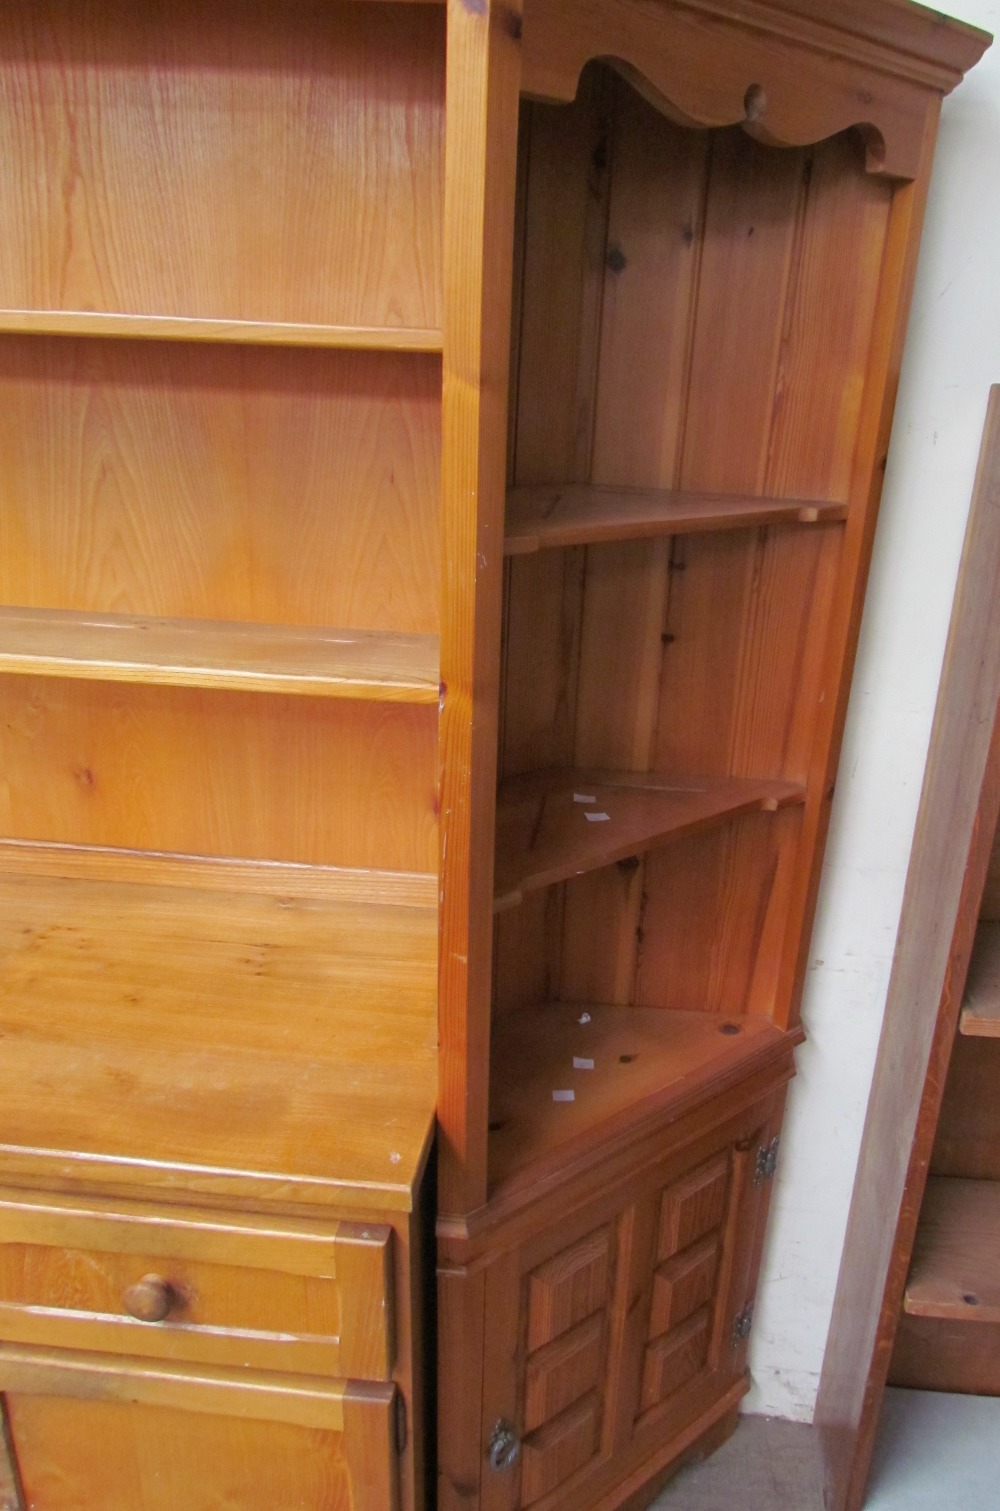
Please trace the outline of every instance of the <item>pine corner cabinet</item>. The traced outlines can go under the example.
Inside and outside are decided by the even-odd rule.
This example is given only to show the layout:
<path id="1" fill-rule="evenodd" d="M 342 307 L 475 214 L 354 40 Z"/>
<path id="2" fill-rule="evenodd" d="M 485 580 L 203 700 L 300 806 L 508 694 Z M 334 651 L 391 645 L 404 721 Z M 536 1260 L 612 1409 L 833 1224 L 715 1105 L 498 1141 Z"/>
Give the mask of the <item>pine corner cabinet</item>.
<path id="1" fill-rule="evenodd" d="M 0 1355 L 0 1503 L 30 1511 L 423 1511 L 459 1511 L 602 1511 L 642 1505 L 682 1458 L 720 1442 L 735 1422 L 807 946 L 940 102 L 989 42 L 985 34 L 900 0 L 293 0 L 9 0 L 0 13 Z M 424 1180 L 437 1115 L 436 1181 Z"/>

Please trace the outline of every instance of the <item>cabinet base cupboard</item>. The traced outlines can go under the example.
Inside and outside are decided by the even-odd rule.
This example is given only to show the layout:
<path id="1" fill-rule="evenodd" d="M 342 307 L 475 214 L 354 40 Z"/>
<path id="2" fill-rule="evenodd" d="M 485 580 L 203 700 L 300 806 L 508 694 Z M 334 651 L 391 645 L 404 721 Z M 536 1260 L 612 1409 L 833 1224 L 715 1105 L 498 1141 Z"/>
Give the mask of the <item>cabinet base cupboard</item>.
<path id="1" fill-rule="evenodd" d="M 604 1511 L 643 1504 L 680 1460 L 719 1442 L 735 1423 L 816 888 L 940 101 L 989 43 L 986 35 L 900 0 L 449 0 L 448 5 L 397 0 L 11 0 L 0 22 L 0 964 L 0 1502 L 18 1511 L 415 1511 L 446 1511 Z M 436 1218 L 438 1343 L 429 1347 L 427 1241 Z M 437 1181 L 423 1180 L 437 1114 Z"/>

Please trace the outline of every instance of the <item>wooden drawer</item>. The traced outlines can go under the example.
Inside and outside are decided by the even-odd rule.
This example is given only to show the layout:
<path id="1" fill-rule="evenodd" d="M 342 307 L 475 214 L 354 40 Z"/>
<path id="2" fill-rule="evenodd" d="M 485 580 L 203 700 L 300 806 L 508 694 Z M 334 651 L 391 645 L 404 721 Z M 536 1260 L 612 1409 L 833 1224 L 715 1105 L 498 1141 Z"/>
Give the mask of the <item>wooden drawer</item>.
<path id="1" fill-rule="evenodd" d="M 196 1365 L 171 1365 L 0 1345 L 0 1383 L 6 1414 L 0 1456 L 0 1499 L 38 1511 L 217 1511 L 224 1507 L 240 1511 L 394 1511 L 398 1504 L 395 1389 L 391 1384 L 318 1380 L 253 1371 L 231 1374 Z"/>
<path id="2" fill-rule="evenodd" d="M 387 1379 L 394 1363 L 390 1311 L 392 1230 L 384 1225 L 331 1221 L 322 1225 L 176 1209 L 132 1210 L 46 1197 L 32 1197 L 0 1190 L 0 1337 L 10 1342 L 361 1379 Z"/>

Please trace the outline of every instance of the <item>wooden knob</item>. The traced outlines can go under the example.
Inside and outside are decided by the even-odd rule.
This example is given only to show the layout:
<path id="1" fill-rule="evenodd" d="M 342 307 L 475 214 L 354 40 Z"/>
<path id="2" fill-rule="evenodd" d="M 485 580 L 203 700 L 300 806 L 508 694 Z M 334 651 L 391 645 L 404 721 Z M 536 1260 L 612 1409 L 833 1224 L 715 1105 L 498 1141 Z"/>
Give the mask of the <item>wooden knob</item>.
<path id="1" fill-rule="evenodd" d="M 177 1294 L 169 1281 L 161 1276 L 153 1274 L 142 1277 L 138 1282 L 127 1289 L 124 1296 L 125 1310 L 136 1320 L 153 1323 L 163 1321 L 169 1314 L 177 1299 Z"/>

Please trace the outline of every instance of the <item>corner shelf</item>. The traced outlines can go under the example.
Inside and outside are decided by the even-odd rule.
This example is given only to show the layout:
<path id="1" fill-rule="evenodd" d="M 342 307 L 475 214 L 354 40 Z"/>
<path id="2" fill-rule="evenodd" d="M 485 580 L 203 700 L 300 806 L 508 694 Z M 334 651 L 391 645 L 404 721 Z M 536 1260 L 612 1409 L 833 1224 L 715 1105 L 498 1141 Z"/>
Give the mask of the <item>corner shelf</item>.
<path id="1" fill-rule="evenodd" d="M 390 326 L 352 326 L 80 311 L 2 309 L 0 313 L 0 334 L 27 334 L 269 345 L 397 352 L 438 353 L 444 349 L 441 330 Z"/>
<path id="2" fill-rule="evenodd" d="M 577 1003 L 551 1002 L 507 1013 L 495 1019 L 491 1055 L 489 1184 L 491 1197 L 533 1181 L 574 1154 L 596 1147 L 650 1115 L 676 1117 L 786 1052 L 802 1035 L 783 1033 L 766 1018 Z M 592 1061 L 593 1068 L 574 1068 L 574 1060 Z"/>
<path id="3" fill-rule="evenodd" d="M 905 1313 L 919 1317 L 984 1324 L 1000 1322 L 1000 1181 L 934 1176 L 928 1179 L 904 1302 Z"/>
<path id="4" fill-rule="evenodd" d="M 437 704 L 439 698 L 438 641 L 436 636 L 386 633 L 352 629 L 197 620 L 0 607 L 0 673 L 402 702 Z"/>
<path id="5" fill-rule="evenodd" d="M 504 549 L 506 555 L 530 554 L 544 549 L 650 537 L 660 535 L 739 529 L 768 525 L 792 525 L 845 520 L 847 505 L 836 502 L 673 490 L 569 484 L 554 486 L 515 487 L 508 492 Z"/>
<path id="6" fill-rule="evenodd" d="M 791 782 L 743 778 L 678 779 L 654 774 L 569 770 L 560 768 L 510 778 L 501 785 L 497 813 L 494 909 L 499 912 L 518 905 L 525 894 L 605 866 L 756 810 L 770 811 L 804 802 L 805 788 Z"/>
<path id="7" fill-rule="evenodd" d="M 0 878 L 0 1029 L 6 1045 L 0 1069 L 4 1124 L 2 1152 L 8 1179 L 31 1177 L 58 1185 L 70 1163 L 77 1183 L 321 1204 L 346 1199 L 352 1206 L 403 1207 L 430 1140 L 436 1088 L 436 908 L 385 904 L 362 899 L 323 900 L 289 890 L 290 870 L 283 868 L 273 890 L 256 892 L 10 873 Z"/>
<path id="8" fill-rule="evenodd" d="M 1000 1038 L 1000 923 L 993 921 L 981 921 L 978 926 L 967 979 L 966 992 L 959 1023 L 960 1032 L 964 1035 L 979 1037 Z"/>

